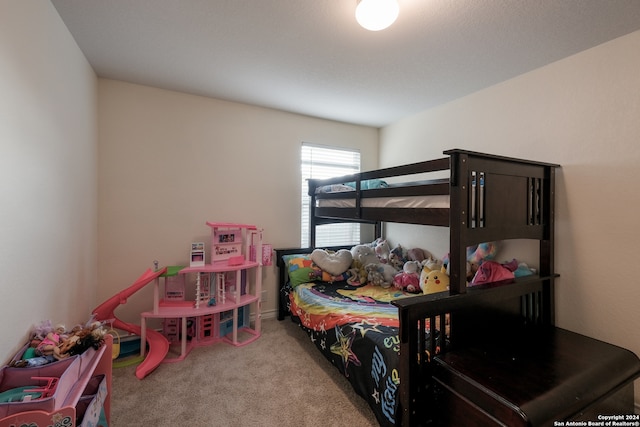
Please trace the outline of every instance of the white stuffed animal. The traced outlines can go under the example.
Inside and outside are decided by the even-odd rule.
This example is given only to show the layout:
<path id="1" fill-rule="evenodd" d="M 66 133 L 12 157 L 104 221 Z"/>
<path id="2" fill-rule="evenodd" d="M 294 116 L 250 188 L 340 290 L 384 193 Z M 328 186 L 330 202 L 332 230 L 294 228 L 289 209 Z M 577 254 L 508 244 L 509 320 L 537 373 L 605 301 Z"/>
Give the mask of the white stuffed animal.
<path id="1" fill-rule="evenodd" d="M 376 245 L 374 250 L 380 262 L 385 264 L 389 263 L 389 261 L 391 250 L 389 245 L 386 240 L 379 240 Z"/>
<path id="2" fill-rule="evenodd" d="M 384 288 L 389 288 L 393 283 L 394 276 L 399 272 L 390 265 L 381 263 L 377 263 L 370 263 L 364 266 L 368 274 L 367 278 L 368 282 L 378 285 Z"/>
<path id="3" fill-rule="evenodd" d="M 354 264 L 352 266 L 357 262 L 364 267 L 366 276 L 366 281 L 385 287 L 390 287 L 393 282 L 393 277 L 398 271 L 392 265 L 381 263 L 375 252 L 375 249 L 370 246 L 364 245 L 355 245 L 351 250 Z"/>
<path id="4" fill-rule="evenodd" d="M 357 245 L 351 248 L 352 259 L 355 261 L 358 261 L 364 266 L 371 263 L 378 263 L 379 261 L 374 249 L 372 247 L 365 245 Z"/>

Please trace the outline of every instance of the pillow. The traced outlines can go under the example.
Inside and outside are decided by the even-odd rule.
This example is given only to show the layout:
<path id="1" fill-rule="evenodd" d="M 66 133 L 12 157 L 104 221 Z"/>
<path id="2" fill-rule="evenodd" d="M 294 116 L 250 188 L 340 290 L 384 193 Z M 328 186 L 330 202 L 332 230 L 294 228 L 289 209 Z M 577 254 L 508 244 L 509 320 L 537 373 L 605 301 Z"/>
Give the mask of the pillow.
<path id="1" fill-rule="evenodd" d="M 380 188 L 387 188 L 389 184 L 385 181 L 380 179 L 371 179 L 369 180 L 361 181 L 361 190 L 375 189 Z M 356 183 L 354 182 L 347 182 L 345 185 L 355 188 L 356 188 Z"/>
<path id="2" fill-rule="evenodd" d="M 349 276 L 346 272 L 340 275 L 332 275 L 324 271 L 311 260 L 311 254 L 295 254 L 293 255 L 286 255 L 282 257 L 287 268 L 290 285 L 295 287 L 303 283 L 307 283 L 315 281 L 325 281 L 329 282 L 342 280 L 346 280 Z"/>
<path id="3" fill-rule="evenodd" d="M 328 185 L 316 188 L 316 194 L 342 192 L 353 191 L 355 187 L 348 186 L 343 184 L 331 184 L 333 185 Z"/>
<path id="4" fill-rule="evenodd" d="M 322 186 L 316 188 L 316 194 L 325 193 L 330 193 L 352 191 L 356 188 L 356 182 L 352 181 L 344 184 L 334 184 Z M 361 190 L 375 189 L 380 188 L 386 188 L 389 186 L 387 182 L 383 180 L 379 179 L 372 179 L 368 180 L 361 181 Z"/>
<path id="5" fill-rule="evenodd" d="M 313 262 L 324 271 L 334 276 L 340 275 L 346 272 L 350 268 L 352 261 L 352 255 L 350 251 L 346 249 L 341 249 L 336 252 L 331 252 L 320 249 L 315 249 L 310 256 Z"/>

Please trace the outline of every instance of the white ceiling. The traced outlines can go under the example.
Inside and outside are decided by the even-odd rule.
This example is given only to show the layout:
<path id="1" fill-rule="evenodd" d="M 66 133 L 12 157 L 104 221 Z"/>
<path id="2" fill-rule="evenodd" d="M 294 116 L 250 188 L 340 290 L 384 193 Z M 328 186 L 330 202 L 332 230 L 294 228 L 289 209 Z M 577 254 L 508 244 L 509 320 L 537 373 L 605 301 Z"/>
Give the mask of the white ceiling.
<path id="1" fill-rule="evenodd" d="M 262 106 L 323 118 L 378 127 L 479 90 L 618 37 L 640 29 L 640 0 L 399 0 L 400 16 L 391 27 L 377 33 L 360 28 L 353 17 L 357 0 L 51 0 L 98 76 L 107 78 Z"/>

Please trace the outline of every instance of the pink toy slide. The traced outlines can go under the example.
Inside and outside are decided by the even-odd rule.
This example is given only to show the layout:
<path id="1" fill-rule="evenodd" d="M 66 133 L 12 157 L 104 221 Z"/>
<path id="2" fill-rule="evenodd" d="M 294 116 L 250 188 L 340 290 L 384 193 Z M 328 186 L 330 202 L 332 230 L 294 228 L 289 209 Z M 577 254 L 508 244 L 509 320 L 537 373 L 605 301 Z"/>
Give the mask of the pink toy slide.
<path id="1" fill-rule="evenodd" d="M 127 298 L 166 272 L 166 267 L 154 272 L 150 268 L 142 275 L 130 286 L 107 300 L 93 310 L 96 320 L 101 321 L 109 321 L 113 320 L 113 327 L 141 336 L 141 327 L 137 325 L 121 321 L 115 316 L 114 311 L 118 306 L 127 302 Z M 166 356 L 169 350 L 169 342 L 162 334 L 154 330 L 147 328 L 146 333 L 146 342 L 149 346 L 146 358 L 143 361 L 136 369 L 136 378 L 143 379 L 159 366 Z"/>

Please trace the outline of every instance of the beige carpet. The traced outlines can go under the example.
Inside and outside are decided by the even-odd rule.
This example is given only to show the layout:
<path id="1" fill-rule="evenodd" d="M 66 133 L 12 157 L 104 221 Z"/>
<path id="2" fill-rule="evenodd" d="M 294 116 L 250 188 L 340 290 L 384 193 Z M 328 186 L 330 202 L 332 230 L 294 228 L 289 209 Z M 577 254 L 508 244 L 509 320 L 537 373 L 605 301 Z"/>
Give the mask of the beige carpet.
<path id="1" fill-rule="evenodd" d="M 142 381 L 135 377 L 135 366 L 114 369 L 111 407 L 112 427 L 151 426 L 292 426 L 338 426 L 361 427 L 379 426 L 373 414 L 364 400 L 353 392 L 347 380 L 318 352 L 305 333 L 287 318 L 284 322 L 271 319 L 262 321 L 262 336 L 256 341 L 244 347 L 236 347 L 223 343 L 195 348 L 183 362 L 162 364 Z"/>

